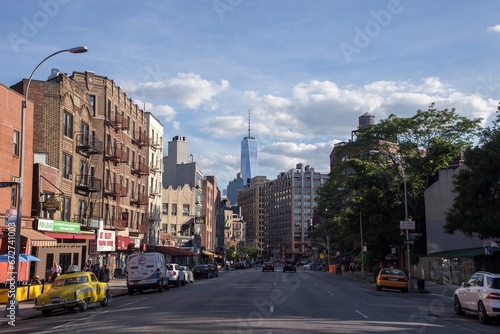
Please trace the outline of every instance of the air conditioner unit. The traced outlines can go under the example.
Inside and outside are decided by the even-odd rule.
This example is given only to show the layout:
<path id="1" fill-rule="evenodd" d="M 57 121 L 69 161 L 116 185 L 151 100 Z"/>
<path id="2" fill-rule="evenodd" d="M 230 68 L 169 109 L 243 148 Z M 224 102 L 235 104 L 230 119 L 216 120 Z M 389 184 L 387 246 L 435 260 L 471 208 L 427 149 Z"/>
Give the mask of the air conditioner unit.
<path id="1" fill-rule="evenodd" d="M 72 174 L 68 174 L 67 177 L 67 179 L 72 180 Z"/>

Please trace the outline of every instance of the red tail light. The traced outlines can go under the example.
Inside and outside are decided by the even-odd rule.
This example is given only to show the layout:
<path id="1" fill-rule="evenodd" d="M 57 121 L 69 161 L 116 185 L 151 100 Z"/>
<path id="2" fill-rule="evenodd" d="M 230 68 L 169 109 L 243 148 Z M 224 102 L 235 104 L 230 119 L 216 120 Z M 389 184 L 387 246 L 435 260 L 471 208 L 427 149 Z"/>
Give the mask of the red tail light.
<path id="1" fill-rule="evenodd" d="M 404 282 L 408 282 L 408 278 L 406 276 L 403 280 Z"/>
<path id="2" fill-rule="evenodd" d="M 489 293 L 486 297 L 486 299 L 499 300 L 500 300 L 500 293 L 492 292 L 493 293 Z"/>
<path id="3" fill-rule="evenodd" d="M 385 276 L 381 275 L 379 275 L 378 279 L 381 280 L 387 280 L 387 278 Z"/>

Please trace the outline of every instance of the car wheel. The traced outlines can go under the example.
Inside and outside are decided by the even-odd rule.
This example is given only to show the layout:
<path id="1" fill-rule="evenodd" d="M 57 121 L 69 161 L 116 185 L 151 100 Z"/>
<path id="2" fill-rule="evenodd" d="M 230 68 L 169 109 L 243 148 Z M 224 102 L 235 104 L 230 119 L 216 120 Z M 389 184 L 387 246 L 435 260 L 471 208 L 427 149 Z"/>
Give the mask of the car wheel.
<path id="1" fill-rule="evenodd" d="M 479 302 L 478 307 L 478 317 L 479 321 L 483 324 L 488 324 L 490 321 L 491 320 L 489 316 L 486 314 L 486 310 L 483 303 L 481 302 Z"/>
<path id="2" fill-rule="evenodd" d="M 75 310 L 75 306 L 69 306 L 71 307 L 67 307 L 67 309 L 69 312 L 73 312 Z"/>
<path id="3" fill-rule="evenodd" d="M 376 285 L 376 289 L 377 291 L 381 291 L 382 289 L 382 287 L 378 285 Z"/>
<path id="4" fill-rule="evenodd" d="M 454 296 L 454 311 L 456 315 L 463 315 L 465 313 L 462 308 L 458 296 Z"/>
<path id="5" fill-rule="evenodd" d="M 134 289 L 132 288 L 128 288 L 128 293 L 129 295 L 133 295 L 134 293 Z"/>
<path id="6" fill-rule="evenodd" d="M 53 310 L 42 310 L 42 315 L 45 317 L 47 317 L 51 315 L 52 311 Z"/>
<path id="7" fill-rule="evenodd" d="M 88 308 L 88 300 L 86 297 L 81 304 L 79 306 L 79 310 L 82 312 L 86 311 Z"/>
<path id="8" fill-rule="evenodd" d="M 104 307 L 108 305 L 109 301 L 109 291 L 106 291 L 105 295 L 104 296 L 103 300 L 100 301 L 100 305 Z"/>

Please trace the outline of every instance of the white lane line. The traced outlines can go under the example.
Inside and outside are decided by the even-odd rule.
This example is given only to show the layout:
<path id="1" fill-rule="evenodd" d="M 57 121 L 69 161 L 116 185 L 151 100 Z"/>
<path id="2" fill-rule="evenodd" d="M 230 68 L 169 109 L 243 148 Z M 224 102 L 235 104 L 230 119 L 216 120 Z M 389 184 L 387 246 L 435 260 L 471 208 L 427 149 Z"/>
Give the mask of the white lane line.
<path id="1" fill-rule="evenodd" d="M 365 315 L 361 312 L 357 310 L 354 311 L 356 312 L 366 319 L 368 319 L 368 316 Z"/>
<path id="2" fill-rule="evenodd" d="M 270 313 L 273 313 L 274 307 L 275 306 L 271 306 L 270 309 Z"/>

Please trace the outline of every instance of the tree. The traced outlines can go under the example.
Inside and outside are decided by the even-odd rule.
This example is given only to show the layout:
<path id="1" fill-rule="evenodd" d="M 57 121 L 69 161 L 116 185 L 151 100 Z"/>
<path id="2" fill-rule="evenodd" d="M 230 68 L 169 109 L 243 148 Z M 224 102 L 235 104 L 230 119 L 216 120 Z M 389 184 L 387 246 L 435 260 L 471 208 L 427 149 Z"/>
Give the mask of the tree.
<path id="1" fill-rule="evenodd" d="M 392 115 L 358 134 L 356 140 L 339 145 L 334 150 L 335 160 L 327 182 L 319 192 L 318 203 L 316 212 L 321 216 L 327 208 L 338 219 L 329 221 L 336 233 L 340 233 L 345 244 L 360 249 L 359 238 L 360 229 L 358 220 L 363 219 L 363 236 L 368 245 L 368 257 L 378 262 L 389 252 L 391 246 L 403 245 L 404 236 L 399 227 L 399 221 L 405 218 L 405 208 L 403 172 L 407 182 L 407 202 L 409 217 L 416 222 L 417 231 L 425 233 L 425 221 L 424 192 L 439 169 L 447 168 L 451 162 L 459 156 L 463 147 L 471 146 L 473 138 L 479 133 L 481 119 L 470 119 L 457 115 L 455 109 L 436 110 L 433 103 L 426 111 L 418 110 L 415 115 L 409 118 L 402 118 Z M 418 251 L 412 252 L 414 256 L 425 249 L 425 242 L 420 241 L 414 248 Z M 379 151 L 376 155 L 369 155 L 370 150 Z"/>
<path id="2" fill-rule="evenodd" d="M 446 221 L 444 228 L 446 232 L 452 234 L 456 231 L 460 231 L 469 236 L 476 235 L 482 239 L 500 238 L 500 120 L 500 105 L 493 126 L 485 129 L 481 134 L 479 145 L 466 150 L 464 154 L 465 169 L 461 170 L 455 177 L 454 182 L 456 196 L 452 207 L 446 214 Z"/>

